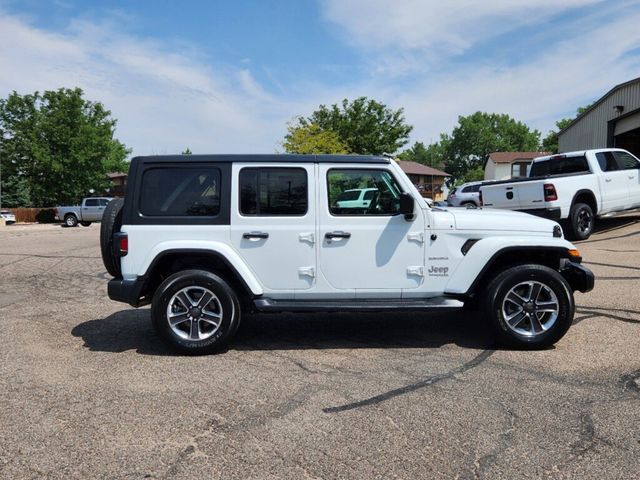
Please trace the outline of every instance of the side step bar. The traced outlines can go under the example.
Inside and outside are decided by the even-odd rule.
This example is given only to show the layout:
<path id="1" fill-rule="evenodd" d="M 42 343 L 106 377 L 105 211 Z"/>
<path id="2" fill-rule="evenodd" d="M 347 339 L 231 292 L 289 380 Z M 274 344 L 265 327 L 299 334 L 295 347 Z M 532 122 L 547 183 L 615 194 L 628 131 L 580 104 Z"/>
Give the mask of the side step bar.
<path id="1" fill-rule="evenodd" d="M 279 300 L 267 298 L 259 298 L 254 300 L 254 307 L 260 312 L 338 312 L 361 311 L 380 311 L 403 310 L 421 311 L 436 310 L 453 310 L 462 308 L 465 304 L 459 300 L 447 297 L 436 297 L 427 299 L 374 299 L 338 300 L 334 299 L 328 300 L 317 299 L 313 300 Z"/>

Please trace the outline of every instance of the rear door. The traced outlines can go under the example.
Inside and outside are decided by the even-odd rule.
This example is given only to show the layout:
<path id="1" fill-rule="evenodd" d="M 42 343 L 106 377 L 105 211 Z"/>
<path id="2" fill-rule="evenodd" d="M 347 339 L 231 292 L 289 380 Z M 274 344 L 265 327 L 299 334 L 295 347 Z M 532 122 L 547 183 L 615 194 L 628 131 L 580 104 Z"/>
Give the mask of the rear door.
<path id="1" fill-rule="evenodd" d="M 232 173 L 232 192 L 236 192 L 231 200 L 231 243 L 267 290 L 278 291 L 305 290 L 314 286 L 316 275 L 316 228 L 314 163 L 300 165 L 278 164 L 234 163 Z"/>
<path id="2" fill-rule="evenodd" d="M 602 200 L 602 213 L 621 210 L 631 207 L 631 200 L 629 192 L 629 185 L 628 172 L 620 169 L 620 166 L 613 152 L 596 152 L 596 157 L 602 174 L 598 176 Z"/>
<path id="3" fill-rule="evenodd" d="M 88 198 L 83 201 L 83 204 L 81 210 L 82 221 L 88 221 L 90 222 L 100 220 L 102 211 L 100 207 L 100 199 L 96 198 Z"/>

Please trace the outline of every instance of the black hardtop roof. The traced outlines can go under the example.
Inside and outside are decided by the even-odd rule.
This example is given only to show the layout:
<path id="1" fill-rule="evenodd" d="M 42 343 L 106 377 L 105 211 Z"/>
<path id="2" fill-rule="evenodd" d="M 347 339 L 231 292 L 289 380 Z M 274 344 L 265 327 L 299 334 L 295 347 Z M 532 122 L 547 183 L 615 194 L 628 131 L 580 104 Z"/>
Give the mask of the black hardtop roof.
<path id="1" fill-rule="evenodd" d="M 296 154 L 199 154 L 190 154 L 188 155 L 164 155 L 142 156 L 135 157 L 132 161 L 138 161 L 148 163 L 157 163 L 172 162 L 176 163 L 185 162 L 222 162 L 231 163 L 235 162 L 260 163 L 363 163 L 389 164 L 390 159 L 382 156 L 364 155 L 318 155 Z"/>

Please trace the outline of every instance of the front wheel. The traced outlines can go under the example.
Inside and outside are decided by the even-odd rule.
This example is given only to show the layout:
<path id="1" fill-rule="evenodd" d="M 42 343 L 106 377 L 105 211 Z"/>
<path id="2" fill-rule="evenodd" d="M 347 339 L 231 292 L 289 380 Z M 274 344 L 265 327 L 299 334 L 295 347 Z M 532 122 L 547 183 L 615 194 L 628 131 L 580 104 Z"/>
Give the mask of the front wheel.
<path id="1" fill-rule="evenodd" d="M 171 275 L 159 286 L 153 298 L 151 311 L 153 325 L 161 337 L 173 348 L 183 353 L 195 355 L 207 354 L 220 351 L 232 338 L 239 325 L 241 313 L 240 303 L 235 292 L 222 278 L 208 271 L 196 270 L 184 270 Z"/>
<path id="2" fill-rule="evenodd" d="M 511 267 L 499 274 L 488 286 L 483 297 L 483 310 L 490 327 L 498 341 L 507 346 L 525 349 L 539 349 L 546 348 L 554 344 L 564 336 L 572 323 L 575 309 L 573 294 L 565 279 L 556 271 L 541 265 L 530 264 Z"/>

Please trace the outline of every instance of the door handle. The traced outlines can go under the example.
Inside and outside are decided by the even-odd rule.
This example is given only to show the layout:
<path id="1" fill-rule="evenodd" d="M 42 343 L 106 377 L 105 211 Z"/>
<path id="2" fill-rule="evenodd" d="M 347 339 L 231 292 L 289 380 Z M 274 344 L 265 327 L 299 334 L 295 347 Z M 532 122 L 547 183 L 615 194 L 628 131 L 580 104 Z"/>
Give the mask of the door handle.
<path id="1" fill-rule="evenodd" d="M 243 233 L 243 238 L 246 239 L 267 239 L 269 236 L 269 234 L 265 232 L 245 232 L 247 233 Z"/>
<path id="2" fill-rule="evenodd" d="M 631 180 L 635 178 L 635 176 L 628 176 L 628 179 L 632 179 Z"/>
<path id="3" fill-rule="evenodd" d="M 339 238 L 340 239 L 347 239 L 351 237 L 351 235 L 349 232 L 339 231 L 336 231 L 332 232 L 327 232 L 324 237 L 328 240 Z"/>
<path id="4" fill-rule="evenodd" d="M 610 178 L 605 178 L 605 182 L 607 182 L 607 183 L 612 181 L 612 179 Z"/>

